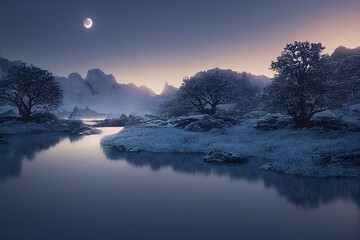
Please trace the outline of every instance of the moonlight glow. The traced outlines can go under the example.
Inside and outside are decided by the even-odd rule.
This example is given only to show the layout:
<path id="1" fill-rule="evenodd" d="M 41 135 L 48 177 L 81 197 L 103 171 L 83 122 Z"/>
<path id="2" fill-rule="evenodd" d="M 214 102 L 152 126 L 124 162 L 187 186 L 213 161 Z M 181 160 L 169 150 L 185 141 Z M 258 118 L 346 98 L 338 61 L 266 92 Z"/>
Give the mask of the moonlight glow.
<path id="1" fill-rule="evenodd" d="M 90 18 L 86 18 L 83 23 L 84 27 L 89 29 L 90 28 L 92 27 L 93 23 L 93 22 Z"/>

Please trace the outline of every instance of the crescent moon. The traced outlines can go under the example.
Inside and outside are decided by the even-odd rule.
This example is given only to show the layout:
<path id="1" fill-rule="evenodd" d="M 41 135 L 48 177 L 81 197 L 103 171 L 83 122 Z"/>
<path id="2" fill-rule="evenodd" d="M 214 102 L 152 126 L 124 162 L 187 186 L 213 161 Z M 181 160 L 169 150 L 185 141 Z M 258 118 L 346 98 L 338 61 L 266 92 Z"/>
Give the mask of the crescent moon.
<path id="1" fill-rule="evenodd" d="M 92 27 L 93 23 L 93 22 L 90 18 L 86 18 L 83 23 L 85 28 L 89 28 L 88 29 Z"/>

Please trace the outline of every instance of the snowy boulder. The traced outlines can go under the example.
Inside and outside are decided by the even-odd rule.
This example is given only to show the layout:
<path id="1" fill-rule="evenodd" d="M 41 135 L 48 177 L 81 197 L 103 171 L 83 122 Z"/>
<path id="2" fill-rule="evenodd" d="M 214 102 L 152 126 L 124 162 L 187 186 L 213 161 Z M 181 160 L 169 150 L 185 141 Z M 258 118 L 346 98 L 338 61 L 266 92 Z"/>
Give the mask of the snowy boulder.
<path id="1" fill-rule="evenodd" d="M 324 117 L 316 117 L 312 123 L 313 129 L 325 130 L 326 131 L 332 130 L 335 131 L 360 131 L 360 128 L 354 124 L 348 123 L 339 118 L 336 118 L 324 116 Z"/>
<path id="2" fill-rule="evenodd" d="M 223 119 L 219 117 L 217 118 L 207 115 L 197 115 L 195 116 L 180 117 L 169 119 L 169 123 L 173 125 L 177 128 L 179 128 L 187 130 L 187 131 L 200 132 L 208 131 L 212 129 L 218 129 L 226 127 L 229 127 L 233 125 L 238 121 L 234 118 L 227 117 Z"/>
<path id="3" fill-rule="evenodd" d="M 201 116 L 191 116 L 189 117 L 179 117 L 171 118 L 169 121 L 169 123 L 173 125 L 177 128 L 184 128 L 190 124 L 194 122 L 196 122 L 200 120 Z"/>
<path id="4" fill-rule="evenodd" d="M 216 151 L 211 151 L 202 159 L 206 162 L 215 163 L 225 163 L 242 164 L 248 162 L 248 157 L 237 154 L 228 153 L 224 152 Z"/>
<path id="5" fill-rule="evenodd" d="M 291 117 L 281 114 L 268 114 L 264 116 L 259 118 L 253 125 L 254 128 L 265 130 L 270 130 L 287 128 L 293 125 L 293 122 Z"/>
<path id="6" fill-rule="evenodd" d="M 226 127 L 227 127 L 231 126 L 224 121 L 220 119 L 216 119 L 209 116 L 207 116 L 197 121 L 191 123 L 185 127 L 185 130 L 190 131 L 200 132 L 203 131 L 208 131 L 214 129 L 218 129 Z"/>
<path id="7" fill-rule="evenodd" d="M 242 118 L 243 119 L 258 119 L 264 116 L 269 114 L 268 112 L 256 110 L 257 111 L 252 111 L 243 115 Z"/>
<path id="8" fill-rule="evenodd" d="M 237 117 L 226 115 L 215 115 L 212 117 L 216 120 L 217 120 L 226 125 L 225 127 L 228 127 L 236 125 L 240 123 L 241 122 L 239 118 Z"/>
<path id="9" fill-rule="evenodd" d="M 7 110 L 0 113 L 0 118 L 5 117 L 17 116 L 16 115 L 18 114 L 16 114 L 14 109 L 9 109 L 11 110 Z"/>

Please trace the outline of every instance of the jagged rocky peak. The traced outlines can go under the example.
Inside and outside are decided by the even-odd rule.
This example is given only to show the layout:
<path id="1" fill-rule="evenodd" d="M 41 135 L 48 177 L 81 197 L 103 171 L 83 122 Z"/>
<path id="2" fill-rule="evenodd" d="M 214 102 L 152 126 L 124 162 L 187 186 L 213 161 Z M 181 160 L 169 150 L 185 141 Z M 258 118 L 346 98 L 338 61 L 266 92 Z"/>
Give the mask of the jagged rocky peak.
<path id="1" fill-rule="evenodd" d="M 138 88 L 140 92 L 141 91 L 145 96 L 156 96 L 157 94 L 151 89 L 144 85 L 143 85 Z"/>
<path id="2" fill-rule="evenodd" d="M 115 78 L 112 74 L 106 74 L 101 70 L 96 68 L 88 71 L 85 80 L 90 84 L 97 90 L 103 90 L 112 88 L 113 86 L 118 84 Z"/>
<path id="3" fill-rule="evenodd" d="M 95 69 L 90 69 L 87 73 L 87 75 L 85 79 L 88 81 L 105 81 L 113 83 L 117 83 L 115 77 L 111 74 L 106 74 L 101 70 L 97 68 L 93 68 Z"/>
<path id="4" fill-rule="evenodd" d="M 353 55 L 360 55 L 360 47 L 354 48 L 353 49 L 344 47 L 345 46 L 338 46 L 331 55 L 331 57 L 347 57 Z"/>
<path id="5" fill-rule="evenodd" d="M 161 95 L 166 95 L 175 93 L 175 92 L 179 89 L 169 84 L 167 83 L 169 82 L 165 82 L 165 85 L 161 93 Z"/>

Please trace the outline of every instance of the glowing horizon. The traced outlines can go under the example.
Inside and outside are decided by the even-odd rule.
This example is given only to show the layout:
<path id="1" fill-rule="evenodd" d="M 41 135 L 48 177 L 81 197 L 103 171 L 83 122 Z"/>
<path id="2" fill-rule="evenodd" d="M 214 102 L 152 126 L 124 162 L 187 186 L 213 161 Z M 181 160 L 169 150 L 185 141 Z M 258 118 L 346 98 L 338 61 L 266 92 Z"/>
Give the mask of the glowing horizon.
<path id="1" fill-rule="evenodd" d="M 133 83 L 139 86 L 145 85 L 160 94 L 166 81 L 177 88 L 181 85 L 182 79 L 186 76 L 193 76 L 195 73 L 217 67 L 241 72 L 245 71 L 257 75 L 273 76 L 273 72 L 269 70 L 270 63 L 279 55 L 287 43 L 299 41 L 321 42 L 326 48 L 324 52 L 330 54 L 340 45 L 350 48 L 360 47 L 360 2 L 355 0 L 334 1 L 322 0 L 305 2 L 279 0 L 274 2 L 259 0 L 249 2 L 223 1 L 176 1 L 172 2 L 157 0 L 151 3 L 145 1 L 140 5 L 129 3 L 109 3 L 109 6 L 90 1 L 85 5 L 80 2 L 74 3 L 70 10 L 67 3 L 50 4 L 46 2 L 34 7 L 53 10 L 51 19 L 61 19 L 50 26 L 43 21 L 50 16 L 48 11 L 27 11 L 34 6 L 24 1 L 23 5 L 8 3 L 8 11 L 0 16 L 0 25 L 5 33 L 0 40 L 0 50 L 3 57 L 13 60 L 21 60 L 49 70 L 59 76 L 66 76 L 75 71 L 85 77 L 87 70 L 98 67 L 107 74 L 113 74 L 119 83 Z M 90 15 L 97 24 L 91 31 L 84 31 L 82 23 L 83 19 Z M 296 3 L 296 11 L 289 13 L 286 9 Z M 62 16 L 64 9 L 68 10 L 66 20 Z M 22 19 L 31 19 L 19 25 Z"/>

